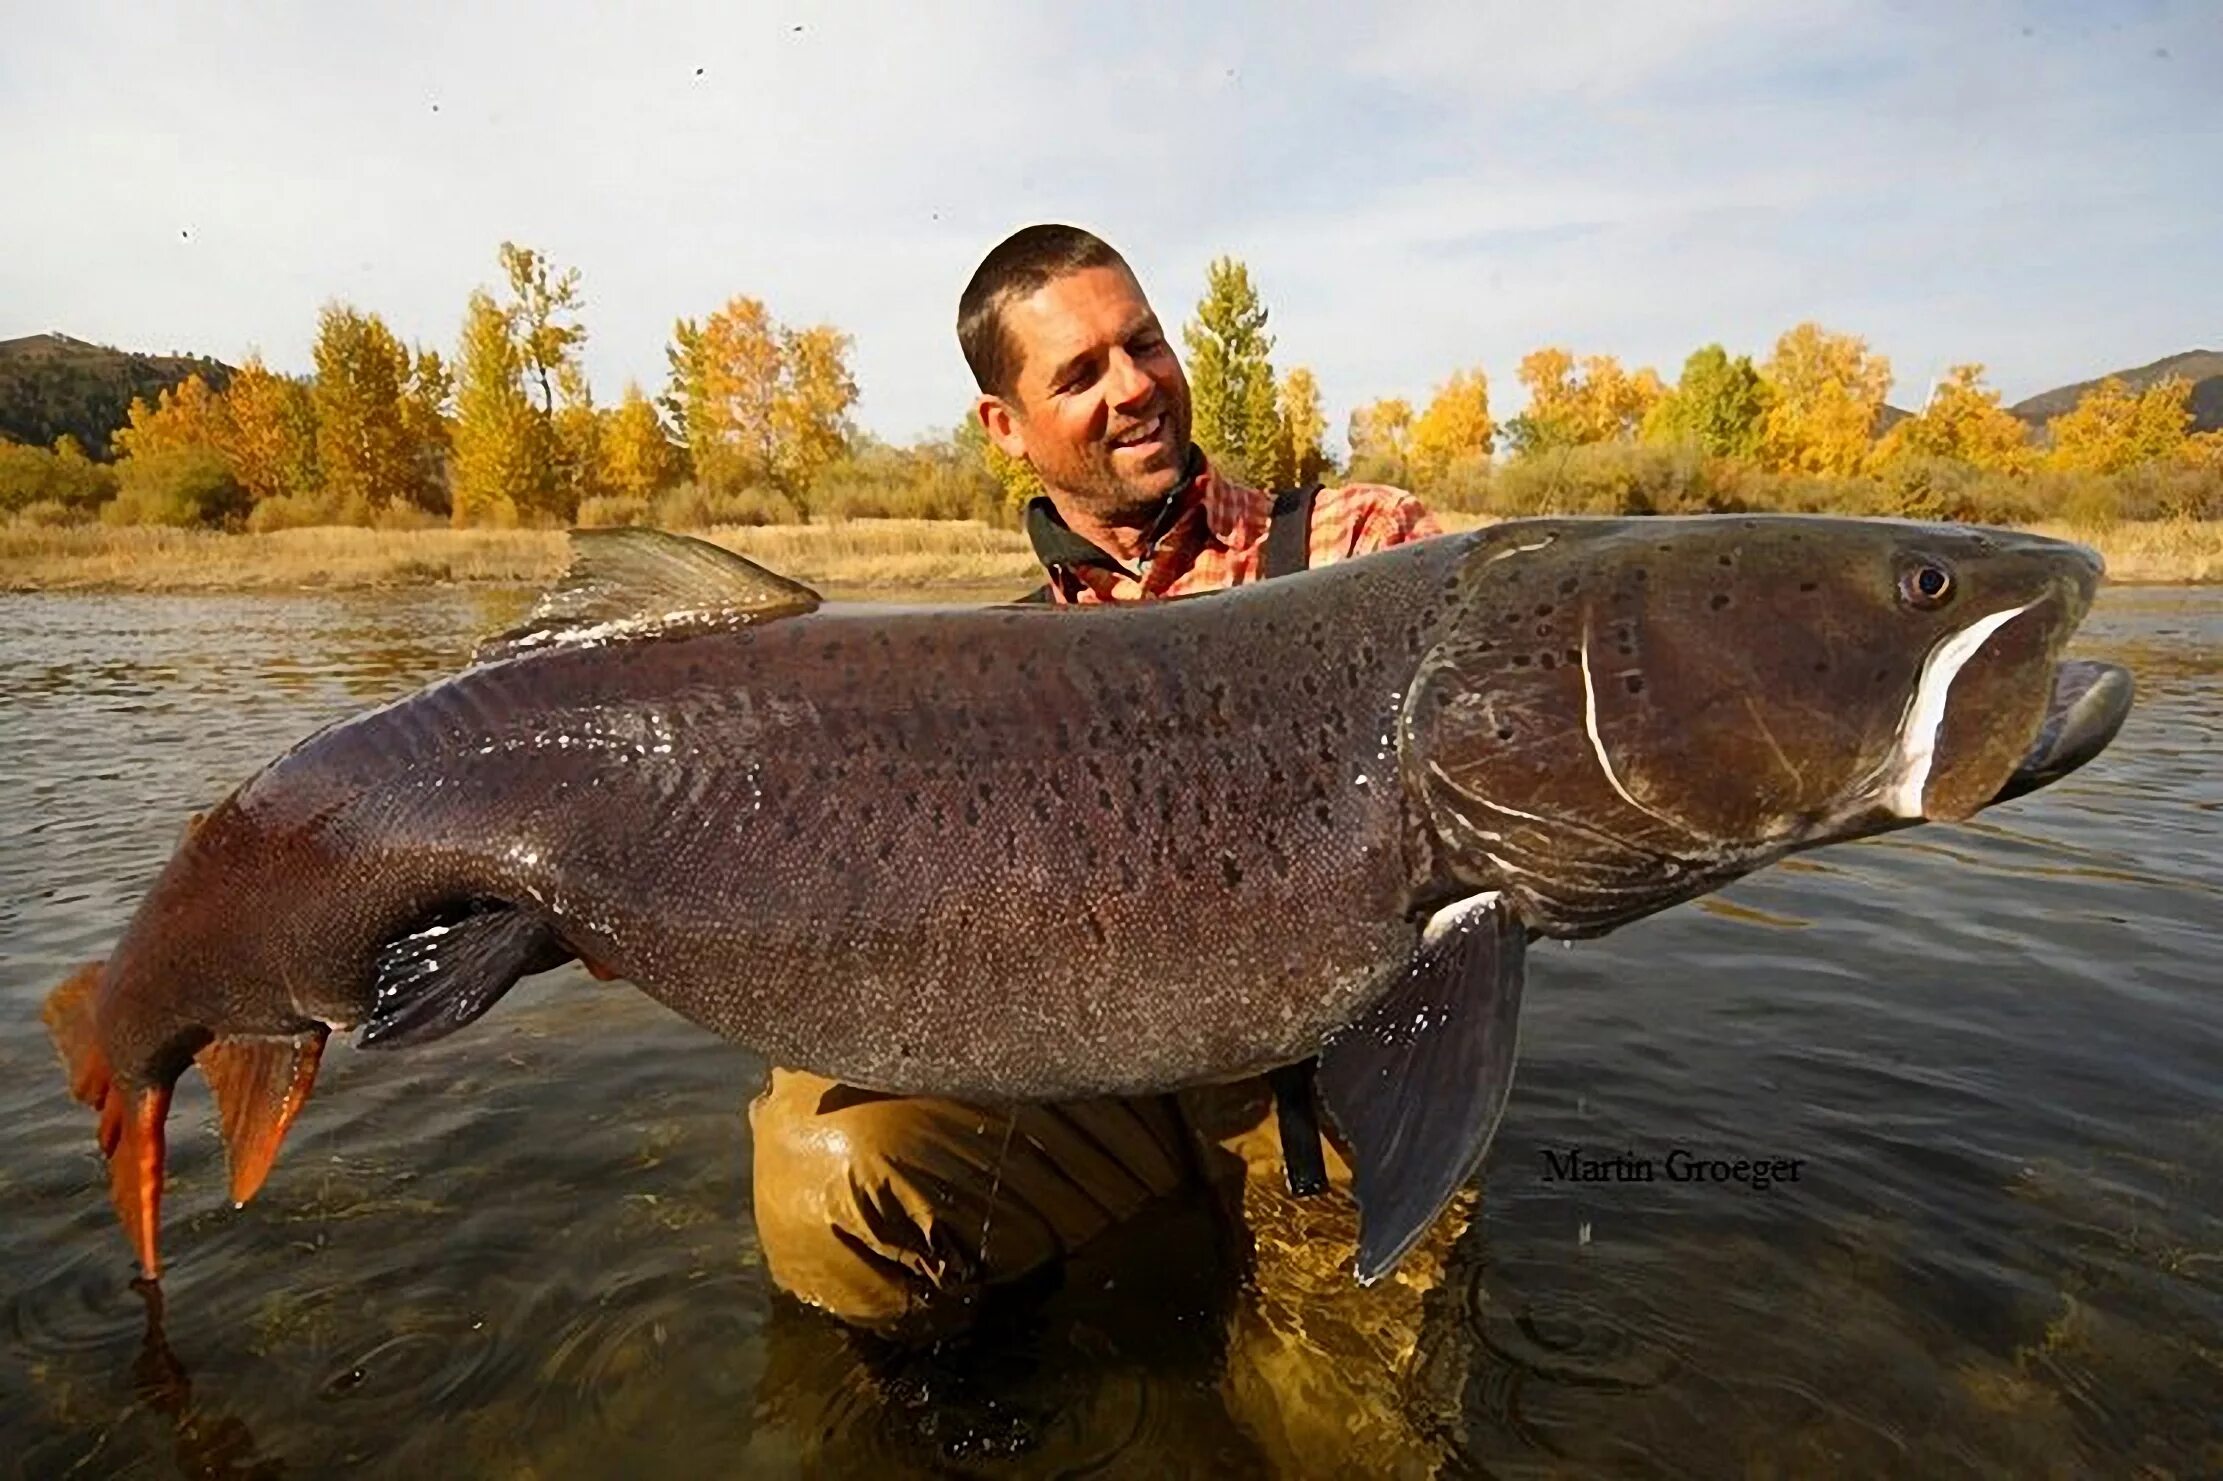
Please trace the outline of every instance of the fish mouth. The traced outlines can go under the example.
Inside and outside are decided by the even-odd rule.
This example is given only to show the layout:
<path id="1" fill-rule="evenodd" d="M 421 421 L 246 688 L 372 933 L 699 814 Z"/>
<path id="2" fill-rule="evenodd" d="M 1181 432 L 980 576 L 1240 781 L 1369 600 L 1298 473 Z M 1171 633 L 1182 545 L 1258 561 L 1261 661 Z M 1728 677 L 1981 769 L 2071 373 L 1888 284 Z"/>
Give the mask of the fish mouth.
<path id="1" fill-rule="evenodd" d="M 2130 671 L 2118 665 L 2085 660 L 2059 662 L 2043 720 L 2032 745 L 1987 806 L 2003 802 L 2053 784 L 2099 755 L 2114 739 L 2132 709 L 2135 687 Z"/>

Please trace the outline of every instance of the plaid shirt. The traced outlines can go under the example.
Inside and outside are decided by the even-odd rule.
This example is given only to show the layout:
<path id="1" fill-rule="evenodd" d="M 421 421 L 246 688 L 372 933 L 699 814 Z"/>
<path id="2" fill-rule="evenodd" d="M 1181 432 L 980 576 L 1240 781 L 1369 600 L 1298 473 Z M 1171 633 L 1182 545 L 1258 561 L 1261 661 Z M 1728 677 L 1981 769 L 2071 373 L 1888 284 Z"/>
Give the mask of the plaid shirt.
<path id="1" fill-rule="evenodd" d="M 1130 568 L 1066 526 L 1047 497 L 1035 499 L 1028 509 L 1026 524 L 1036 552 L 1049 572 L 1051 591 L 1058 604 L 1120 602 L 1187 595 L 1260 580 L 1274 495 L 1224 479 L 1196 452 L 1197 472 L 1170 497 L 1148 540 L 1140 569 Z M 1413 494 L 1385 485 L 1355 484 L 1322 488 L 1316 498 L 1309 533 L 1309 564 L 1317 566 L 1440 534 L 1440 526 Z"/>

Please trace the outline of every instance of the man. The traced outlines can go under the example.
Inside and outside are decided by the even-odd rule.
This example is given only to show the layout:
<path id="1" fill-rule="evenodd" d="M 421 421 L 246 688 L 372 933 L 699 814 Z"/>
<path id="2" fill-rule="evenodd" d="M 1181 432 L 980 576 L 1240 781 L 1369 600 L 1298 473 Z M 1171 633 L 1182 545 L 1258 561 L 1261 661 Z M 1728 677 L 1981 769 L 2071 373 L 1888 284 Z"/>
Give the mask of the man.
<path id="1" fill-rule="evenodd" d="M 939 1336 L 972 1322 L 984 1294 L 1050 1267 L 1170 1193 L 1216 1184 L 1255 1219 L 1282 1179 L 1280 1146 L 1256 1083 L 1216 1093 L 1008 1109 L 867 1092 L 781 1069 L 752 1108 L 757 1218 L 764 1261 L 777 1284 L 854 1325 L 894 1334 Z M 1045 225 L 1022 229 L 987 255 L 960 299 L 958 336 L 980 391 L 976 412 L 995 445 L 1032 465 L 1048 492 L 1027 510 L 1027 527 L 1060 604 L 1147 600 L 1227 587 L 1262 576 L 1275 495 L 1223 479 L 1191 442 L 1191 399 L 1181 364 L 1128 265 L 1098 237 L 1072 227 Z M 1358 484 L 1317 493 L 1306 543 L 1310 565 L 1345 559 L 1439 532 L 1410 493 Z M 1349 1236 L 1312 1262 L 1348 1286 Z M 1348 1211 L 1348 1170 L 1331 1154 L 1332 1198 Z"/>

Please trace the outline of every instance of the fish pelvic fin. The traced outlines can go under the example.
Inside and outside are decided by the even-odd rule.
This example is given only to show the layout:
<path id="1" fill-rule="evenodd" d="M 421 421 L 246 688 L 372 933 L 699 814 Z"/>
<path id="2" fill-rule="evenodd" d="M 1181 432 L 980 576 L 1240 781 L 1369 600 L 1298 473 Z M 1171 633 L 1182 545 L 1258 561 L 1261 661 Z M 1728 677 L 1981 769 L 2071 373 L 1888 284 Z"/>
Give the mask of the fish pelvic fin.
<path id="1" fill-rule="evenodd" d="M 98 1143 L 107 1163 L 112 1203 L 147 1280 L 161 1275 L 158 1242 L 160 1202 L 166 1157 L 166 1121 L 172 1094 L 170 1086 L 131 1088 L 118 1083 L 99 1036 L 95 1000 L 105 962 L 83 965 L 48 996 L 41 1015 L 67 1067 L 73 1096 L 98 1114 Z"/>
<path id="2" fill-rule="evenodd" d="M 1519 1009 L 1524 976 L 1526 929 L 1501 896 L 1490 894 L 1447 908 L 1432 922 L 1410 964 L 1364 1015 L 1329 1039 L 1319 1055 L 1317 1082 L 1322 1102 L 1348 1142 L 1361 1224 L 1355 1272 L 1361 1284 L 1372 1284 L 1394 1268 L 1484 1160 L 1509 1096 L 1517 1054 Z"/>
<path id="3" fill-rule="evenodd" d="M 358 1042 L 362 1048 L 394 1048 L 430 1043 L 478 1019 L 522 977 L 547 971 L 572 959 L 574 953 L 535 915 L 500 901 L 485 901 L 459 917 L 438 919 L 380 947 L 373 965 L 373 1005 Z"/>
<path id="4" fill-rule="evenodd" d="M 196 1053 L 195 1060 L 212 1088 L 228 1159 L 230 1199 L 236 1207 L 245 1205 L 260 1189 L 274 1162 L 285 1135 L 310 1094 L 330 1030 L 321 1027 L 291 1036 L 219 1036 Z"/>

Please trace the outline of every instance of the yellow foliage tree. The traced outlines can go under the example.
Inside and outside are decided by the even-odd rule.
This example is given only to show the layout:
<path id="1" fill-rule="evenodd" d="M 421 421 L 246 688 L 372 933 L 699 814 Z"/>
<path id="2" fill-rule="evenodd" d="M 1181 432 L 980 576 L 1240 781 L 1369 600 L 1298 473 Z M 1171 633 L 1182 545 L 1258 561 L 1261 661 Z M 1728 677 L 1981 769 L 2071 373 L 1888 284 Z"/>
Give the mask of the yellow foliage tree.
<path id="1" fill-rule="evenodd" d="M 1525 455 L 1556 448 L 1636 438 L 1646 417 L 1666 394 L 1664 385 L 1650 367 L 1628 373 L 1612 355 L 1584 356 L 1577 375 L 1575 356 L 1561 347 L 1544 347 L 1524 356 L 1517 375 L 1530 394 L 1527 409 L 1506 430 L 1517 451 Z"/>
<path id="2" fill-rule="evenodd" d="M 1323 444 L 1327 424 L 1316 379 L 1308 368 L 1299 366 L 1286 373 L 1279 388 L 1279 423 L 1287 448 L 1285 460 L 1290 485 L 1307 485 L 1320 480 L 1330 465 Z"/>
<path id="3" fill-rule="evenodd" d="M 1496 427 L 1490 415 L 1486 377 L 1480 369 L 1457 371 L 1436 391 L 1428 406 L 1411 425 L 1408 453 L 1410 479 L 1425 489 L 1440 482 L 1457 460 L 1487 457 L 1493 452 Z"/>
<path id="4" fill-rule="evenodd" d="M 354 505 L 376 512 L 410 496 L 418 487 L 419 475 L 402 409 L 403 394 L 413 369 L 412 357 L 377 314 L 365 314 L 341 303 L 324 308 L 314 349 L 318 462 L 325 491 L 343 506 Z"/>
<path id="5" fill-rule="evenodd" d="M 782 327 L 759 300 L 740 295 L 698 325 L 690 319 L 678 322 L 668 356 L 673 371 L 667 405 L 675 407 L 697 480 L 712 493 L 730 493 L 767 485 L 800 502 L 811 480 L 843 454 L 850 438 L 848 414 L 858 392 L 847 362 L 850 338 L 828 325 L 793 332 Z"/>
<path id="6" fill-rule="evenodd" d="M 258 357 L 250 357 L 231 379 L 224 396 L 230 427 L 225 449 L 236 478 L 254 501 L 310 494 L 318 485 L 316 458 L 316 422 L 312 393 L 300 381 L 271 372 Z"/>
<path id="7" fill-rule="evenodd" d="M 2189 382 L 2170 376 L 2137 393 L 2119 378 L 2111 377 L 2084 395 L 2072 410 L 2051 419 L 2047 425 L 2050 447 L 2046 462 L 2066 472 L 2112 474 L 2152 461 L 2179 459 L 2186 453 L 2192 419 Z"/>
<path id="8" fill-rule="evenodd" d="M 223 396 L 211 390 L 197 373 L 175 386 L 160 391 L 153 406 L 134 396 L 127 411 L 128 424 L 112 435 L 111 446 L 119 459 L 188 450 L 205 450 L 223 454 L 232 436 L 230 413 Z"/>
<path id="9" fill-rule="evenodd" d="M 2035 461 L 2024 424 L 2000 405 L 2000 393 L 1982 384 L 1983 365 L 1972 363 L 1953 366 L 1945 381 L 1936 386 L 1922 412 L 1896 423 L 1874 448 L 1871 461 L 1881 469 L 1912 458 L 1954 459 L 1986 471 L 2008 473 L 2025 472 Z"/>
<path id="10" fill-rule="evenodd" d="M 1867 460 L 1871 439 L 1892 378 L 1888 359 L 1871 352 L 1862 338 L 1832 332 L 1807 321 L 1782 334 L 1761 373 L 1770 395 L 1761 438 L 1761 459 L 1770 470 L 1842 477 L 1857 473 Z"/>
<path id="11" fill-rule="evenodd" d="M 1402 398 L 1387 398 L 1360 406 L 1350 416 L 1347 433 L 1351 453 L 1350 474 L 1355 480 L 1400 483 L 1406 482 L 1410 435 L 1414 418 L 1410 403 Z"/>
<path id="12" fill-rule="evenodd" d="M 853 343 L 849 336 L 826 324 L 782 334 L 782 369 L 773 403 L 775 482 L 798 500 L 823 471 L 843 456 L 852 440 L 848 413 L 858 398 L 858 387 L 846 361 Z"/>
<path id="13" fill-rule="evenodd" d="M 608 416 L 601 435 L 602 482 L 613 494 L 647 500 L 675 485 L 681 475 L 681 456 L 669 439 L 655 407 L 636 383 L 629 383 L 619 404 Z"/>

